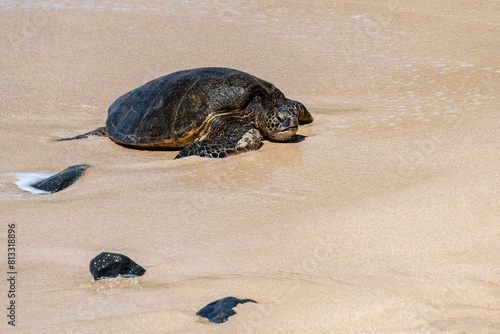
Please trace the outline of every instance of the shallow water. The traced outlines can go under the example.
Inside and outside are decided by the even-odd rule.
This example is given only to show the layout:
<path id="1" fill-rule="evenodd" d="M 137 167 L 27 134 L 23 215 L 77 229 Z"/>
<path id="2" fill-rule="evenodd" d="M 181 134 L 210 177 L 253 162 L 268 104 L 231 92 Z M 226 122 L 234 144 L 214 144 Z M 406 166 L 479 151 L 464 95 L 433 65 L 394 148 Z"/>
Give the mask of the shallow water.
<path id="1" fill-rule="evenodd" d="M 351 332 L 495 332 L 499 330 L 499 184 L 498 161 L 500 68 L 498 54 L 498 3 L 490 1 L 465 2 L 351 1 L 332 2 L 318 1 L 288 1 L 286 6 L 270 2 L 144 1 L 0 1 L 0 15 L 6 32 L 1 41 L 0 112 L 0 191 L 16 191 L 14 172 L 58 171 L 75 164 L 88 163 L 93 166 L 77 184 L 61 192 L 45 196 L 0 196 L 4 224 L 16 223 L 19 244 L 18 329 L 25 332 L 142 332 L 203 333 L 207 332 L 310 333 Z M 53 140 L 86 132 L 105 124 L 107 106 L 122 94 L 150 80 L 173 71 L 202 66 L 223 66 L 241 69 L 274 83 L 288 97 L 303 102 L 316 119 L 298 130 L 306 139 L 295 143 L 265 142 L 261 150 L 220 160 L 193 158 L 172 160 L 177 151 L 137 151 L 118 146 L 105 137 L 60 143 Z M 148 270 L 144 277 L 93 282 L 88 275 L 89 260 L 103 251 L 123 253 Z M 222 325 L 211 324 L 195 315 L 207 303 L 229 296 L 254 299 L 260 303 L 237 306 L 237 314 Z"/>

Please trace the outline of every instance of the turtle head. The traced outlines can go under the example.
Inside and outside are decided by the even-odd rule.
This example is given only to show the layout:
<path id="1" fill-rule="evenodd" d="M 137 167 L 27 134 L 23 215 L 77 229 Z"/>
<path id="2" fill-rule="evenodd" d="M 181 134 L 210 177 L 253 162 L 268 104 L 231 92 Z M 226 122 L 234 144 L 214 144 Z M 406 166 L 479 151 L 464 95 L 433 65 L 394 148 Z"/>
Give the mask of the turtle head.
<path id="1" fill-rule="evenodd" d="M 285 141 L 290 139 L 297 132 L 299 123 L 298 120 L 297 115 L 293 106 L 287 106 L 280 107 L 272 110 L 267 113 L 265 120 L 264 132 L 267 137 L 273 140 L 280 141 Z"/>
<path id="2" fill-rule="evenodd" d="M 297 101 L 287 99 L 279 89 L 274 88 L 271 95 L 272 104 L 276 107 L 268 111 L 264 120 L 264 124 L 261 123 L 263 135 L 272 140 L 279 141 L 284 141 L 288 140 L 294 136 L 298 129 L 299 122 L 304 123 L 309 123 L 313 121 L 313 119 L 311 115 L 303 104 Z"/>

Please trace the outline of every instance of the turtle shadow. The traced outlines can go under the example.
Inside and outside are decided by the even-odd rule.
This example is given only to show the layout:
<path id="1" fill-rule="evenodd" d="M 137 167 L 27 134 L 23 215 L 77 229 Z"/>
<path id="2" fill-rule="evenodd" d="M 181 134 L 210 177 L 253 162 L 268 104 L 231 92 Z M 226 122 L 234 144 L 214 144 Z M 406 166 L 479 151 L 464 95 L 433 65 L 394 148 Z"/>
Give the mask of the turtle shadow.
<path id="1" fill-rule="evenodd" d="M 270 142 L 285 143 L 283 144 L 298 143 L 303 141 L 308 137 L 303 135 L 298 135 L 296 134 L 289 139 L 285 141 L 278 141 L 269 139 Z"/>
<path id="2" fill-rule="evenodd" d="M 129 145 L 121 143 L 116 142 L 114 142 L 120 146 L 130 149 L 136 150 L 139 151 L 161 151 L 174 152 L 178 152 L 182 150 L 182 148 L 175 148 L 155 147 L 145 147 Z"/>

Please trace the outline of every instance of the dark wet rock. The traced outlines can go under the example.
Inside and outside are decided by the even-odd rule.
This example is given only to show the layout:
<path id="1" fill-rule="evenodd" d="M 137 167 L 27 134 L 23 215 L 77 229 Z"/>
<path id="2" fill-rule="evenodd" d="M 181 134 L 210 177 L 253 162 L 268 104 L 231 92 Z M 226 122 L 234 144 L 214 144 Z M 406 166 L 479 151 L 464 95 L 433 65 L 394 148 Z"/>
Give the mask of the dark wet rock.
<path id="1" fill-rule="evenodd" d="M 257 303 L 256 301 L 249 299 L 240 299 L 233 297 L 227 297 L 222 299 L 215 301 L 207 305 L 196 313 L 199 316 L 206 318 L 210 321 L 216 323 L 223 323 L 227 321 L 229 317 L 237 313 L 232 309 L 239 304 L 250 302 Z"/>
<path id="2" fill-rule="evenodd" d="M 68 187 L 78 180 L 85 172 L 91 165 L 85 164 L 75 165 L 71 166 L 56 174 L 48 178 L 41 181 L 35 183 L 30 186 L 32 187 L 41 190 L 53 193 L 60 191 Z"/>
<path id="3" fill-rule="evenodd" d="M 114 277 L 125 277 L 129 278 L 141 276 L 146 272 L 146 270 L 126 256 L 121 254 L 103 252 L 90 261 L 90 271 L 95 281 L 96 280 Z"/>

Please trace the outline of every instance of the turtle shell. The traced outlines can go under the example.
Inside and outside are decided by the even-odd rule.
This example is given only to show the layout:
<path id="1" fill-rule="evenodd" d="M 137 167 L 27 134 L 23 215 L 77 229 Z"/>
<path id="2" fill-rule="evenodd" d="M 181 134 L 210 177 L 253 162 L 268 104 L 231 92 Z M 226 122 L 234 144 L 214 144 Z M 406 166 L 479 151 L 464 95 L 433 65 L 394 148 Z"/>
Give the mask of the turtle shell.
<path id="1" fill-rule="evenodd" d="M 124 145 L 144 147 L 184 147 L 194 140 L 211 117 L 219 113 L 235 113 L 242 112 L 250 102 L 251 98 L 257 93 L 269 98 L 274 88 L 272 84 L 246 73 L 237 70 L 224 68 L 199 68 L 176 72 L 153 80 L 125 94 L 116 100 L 109 108 L 106 129 L 109 136 L 115 141 Z"/>

